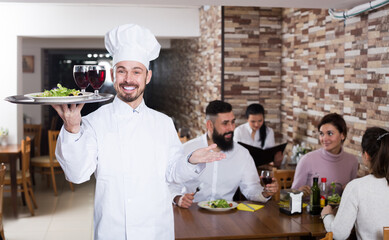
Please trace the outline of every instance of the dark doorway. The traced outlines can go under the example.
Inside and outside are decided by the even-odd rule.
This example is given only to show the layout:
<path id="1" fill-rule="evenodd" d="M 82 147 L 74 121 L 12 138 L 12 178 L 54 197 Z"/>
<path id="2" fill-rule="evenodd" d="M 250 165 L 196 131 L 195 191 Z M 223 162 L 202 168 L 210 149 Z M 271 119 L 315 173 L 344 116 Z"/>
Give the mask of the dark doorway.
<path id="1" fill-rule="evenodd" d="M 43 49 L 43 89 L 48 90 L 56 87 L 58 83 L 67 88 L 75 89 L 79 89 L 73 78 L 73 65 L 93 65 L 98 64 L 109 65 L 106 67 L 108 74 L 110 69 L 111 59 L 112 59 L 105 49 Z M 47 133 L 48 129 L 59 130 L 63 123 L 53 108 L 49 106 L 42 106 L 42 123 L 43 127 L 42 142 L 42 154 L 48 154 Z M 108 102 L 102 103 L 85 104 L 81 112 L 82 116 L 87 115 Z M 112 82 L 108 76 L 105 83 L 99 91 L 103 93 L 110 93 L 115 94 Z M 93 89 L 90 85 L 85 91 L 93 92 Z"/>

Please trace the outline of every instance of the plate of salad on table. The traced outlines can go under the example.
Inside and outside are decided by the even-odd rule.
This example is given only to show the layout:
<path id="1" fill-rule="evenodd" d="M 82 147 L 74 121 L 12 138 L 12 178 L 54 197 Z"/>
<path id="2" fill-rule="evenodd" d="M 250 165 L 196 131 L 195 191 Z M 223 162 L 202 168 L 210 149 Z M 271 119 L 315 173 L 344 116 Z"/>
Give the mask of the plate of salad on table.
<path id="1" fill-rule="evenodd" d="M 199 202 L 198 205 L 199 207 L 212 211 L 228 211 L 234 209 L 238 206 L 238 203 L 232 201 L 228 201 L 224 199 L 217 199 L 219 200 L 205 201 Z"/>

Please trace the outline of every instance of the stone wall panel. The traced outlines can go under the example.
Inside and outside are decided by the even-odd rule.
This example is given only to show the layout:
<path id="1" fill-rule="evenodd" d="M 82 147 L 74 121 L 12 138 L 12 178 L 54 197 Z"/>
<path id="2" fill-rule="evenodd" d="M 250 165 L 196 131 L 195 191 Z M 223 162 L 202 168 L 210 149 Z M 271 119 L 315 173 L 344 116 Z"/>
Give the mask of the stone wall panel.
<path id="1" fill-rule="evenodd" d="M 345 143 L 345 150 L 356 155 L 360 155 L 360 141 L 366 127 L 377 126 L 388 128 L 388 104 L 386 100 L 388 93 L 388 72 L 385 66 L 388 52 L 385 48 L 388 44 L 388 32 L 382 29 L 388 29 L 388 15 L 383 13 L 388 11 L 388 6 L 384 8 L 365 13 L 345 21 L 346 22 L 330 19 L 326 10 L 288 9 L 284 9 L 283 16 L 282 84 L 284 94 L 282 99 L 283 131 L 289 141 L 295 142 L 304 141 L 308 142 L 318 137 L 315 127 L 322 116 L 331 112 L 336 112 L 343 115 L 348 125 L 348 137 Z M 304 99 L 313 95 L 313 101 L 308 99 L 308 105 L 304 107 Z M 307 67 L 316 66 L 314 71 L 304 71 Z M 293 100 L 296 104 L 286 104 L 289 99 Z M 308 84 L 303 84 L 301 79 L 308 79 Z M 308 47 L 302 39 L 309 39 Z M 317 148 L 321 147 L 317 144 L 312 145 Z M 302 76 L 298 80 L 295 76 Z M 324 96 L 320 93 L 324 90 Z"/>
<path id="2" fill-rule="evenodd" d="M 154 75 L 159 77 L 151 79 L 154 83 L 153 88 L 153 106 L 173 118 L 177 128 L 184 128 L 189 129 L 191 138 L 195 137 L 205 132 L 205 109 L 209 101 L 217 99 L 221 99 L 221 7 L 210 7 L 208 10 L 200 9 L 200 37 L 195 39 L 179 39 L 171 41 L 171 48 L 162 51 L 159 57 L 155 64 L 159 67 L 154 70 L 159 72 Z"/>

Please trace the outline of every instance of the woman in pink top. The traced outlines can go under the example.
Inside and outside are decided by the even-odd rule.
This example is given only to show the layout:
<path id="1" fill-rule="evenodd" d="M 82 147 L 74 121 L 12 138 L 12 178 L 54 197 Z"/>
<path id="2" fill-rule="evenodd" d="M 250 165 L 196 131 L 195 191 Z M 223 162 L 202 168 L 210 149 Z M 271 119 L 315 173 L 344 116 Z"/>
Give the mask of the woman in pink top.
<path id="1" fill-rule="evenodd" d="M 342 147 L 347 135 L 347 127 L 343 117 L 336 113 L 331 113 L 323 117 L 318 125 L 319 137 L 322 148 L 319 149 L 304 155 L 297 165 L 292 186 L 292 189 L 297 189 L 304 192 L 305 197 L 310 194 L 310 187 L 313 181 L 313 177 L 317 176 L 318 178 L 326 177 L 328 183 L 336 182 L 342 184 L 343 187 L 357 176 L 358 164 L 358 160 L 354 155 L 344 152 L 343 147 Z"/>

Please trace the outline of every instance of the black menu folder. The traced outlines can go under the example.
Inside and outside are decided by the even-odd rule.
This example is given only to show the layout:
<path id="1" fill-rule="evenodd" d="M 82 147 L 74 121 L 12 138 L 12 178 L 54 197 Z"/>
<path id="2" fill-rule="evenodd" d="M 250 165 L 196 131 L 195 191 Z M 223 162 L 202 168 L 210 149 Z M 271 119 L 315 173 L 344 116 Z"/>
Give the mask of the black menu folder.
<path id="1" fill-rule="evenodd" d="M 261 165 L 264 165 L 269 163 L 273 161 L 274 159 L 274 155 L 279 151 L 283 152 L 287 144 L 288 143 L 285 143 L 275 146 L 271 148 L 263 149 L 256 147 L 255 147 L 241 142 L 237 142 L 241 145 L 247 149 L 254 160 L 257 167 Z"/>

